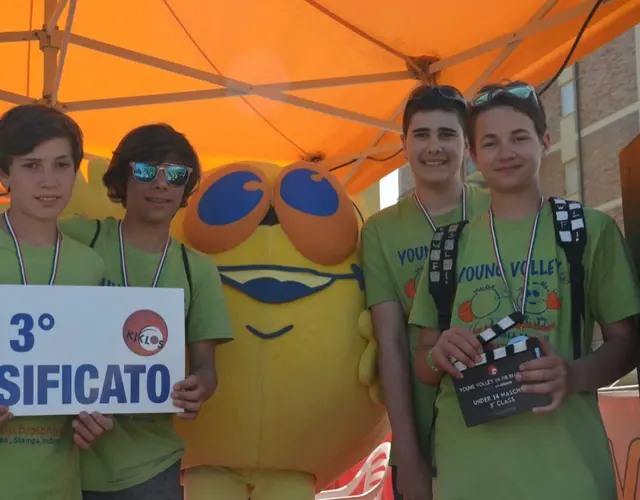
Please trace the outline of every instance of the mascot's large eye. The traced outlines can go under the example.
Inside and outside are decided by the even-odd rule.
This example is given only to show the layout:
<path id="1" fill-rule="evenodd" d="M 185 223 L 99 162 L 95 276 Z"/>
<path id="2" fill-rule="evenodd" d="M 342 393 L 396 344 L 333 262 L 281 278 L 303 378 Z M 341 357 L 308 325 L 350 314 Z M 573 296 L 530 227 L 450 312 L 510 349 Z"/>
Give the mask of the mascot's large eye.
<path id="1" fill-rule="evenodd" d="M 328 170 L 306 162 L 299 162 L 282 169 L 275 183 L 274 207 L 282 228 L 296 248 L 308 259 L 322 265 L 335 265 L 345 260 L 355 249 L 358 238 L 358 225 L 353 205 L 339 182 Z"/>
<path id="2" fill-rule="evenodd" d="M 310 215 L 325 217 L 329 217 L 337 212 L 339 207 L 340 201 L 338 194 L 329 180 L 321 175 L 317 171 L 306 168 L 289 171 L 282 179 L 279 188 L 280 198 L 290 207 L 300 212 Z"/>
<path id="3" fill-rule="evenodd" d="M 271 200 L 267 182 L 263 173 L 258 169 L 246 164 L 230 164 L 215 171 L 204 180 L 198 191 L 190 201 L 185 213 L 184 226 L 185 236 L 190 245 L 202 252 L 214 254 L 230 250 L 246 240 L 256 229 L 270 208 Z"/>

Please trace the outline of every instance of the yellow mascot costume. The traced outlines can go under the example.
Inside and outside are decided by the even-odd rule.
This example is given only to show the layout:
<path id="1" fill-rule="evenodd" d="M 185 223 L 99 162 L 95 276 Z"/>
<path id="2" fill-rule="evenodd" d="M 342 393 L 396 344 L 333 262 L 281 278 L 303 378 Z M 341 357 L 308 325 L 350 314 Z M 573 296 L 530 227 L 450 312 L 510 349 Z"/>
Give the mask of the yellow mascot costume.
<path id="1" fill-rule="evenodd" d="M 324 168 L 302 162 L 283 167 L 255 162 L 227 164 L 208 173 L 188 207 L 176 217 L 173 234 L 204 254 L 210 255 L 220 270 L 236 339 L 217 348 L 218 389 L 193 422 L 176 419 L 176 427 L 186 441 L 186 454 L 183 461 L 185 497 L 189 500 L 313 500 L 315 493 L 367 455 L 389 432 L 387 416 L 379 400 L 379 388 L 375 379 L 376 348 L 369 315 L 364 309 L 363 280 L 359 249 L 360 215 L 338 180 Z"/>

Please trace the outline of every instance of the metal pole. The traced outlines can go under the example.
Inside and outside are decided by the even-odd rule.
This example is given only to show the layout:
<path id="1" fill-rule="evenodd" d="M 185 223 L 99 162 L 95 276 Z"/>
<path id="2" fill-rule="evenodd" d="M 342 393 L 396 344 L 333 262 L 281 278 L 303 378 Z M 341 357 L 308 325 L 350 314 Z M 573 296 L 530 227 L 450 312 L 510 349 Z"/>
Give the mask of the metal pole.
<path id="1" fill-rule="evenodd" d="M 52 44 L 53 34 L 57 30 L 57 26 L 50 36 L 45 32 L 46 26 L 43 29 L 44 32 L 41 36 L 40 47 L 43 52 L 44 58 L 43 87 L 43 98 L 49 102 L 52 95 L 57 72 L 57 55 L 58 49 Z M 56 9 L 57 4 L 56 0 L 44 0 L 44 18 L 46 23 L 51 19 Z"/>

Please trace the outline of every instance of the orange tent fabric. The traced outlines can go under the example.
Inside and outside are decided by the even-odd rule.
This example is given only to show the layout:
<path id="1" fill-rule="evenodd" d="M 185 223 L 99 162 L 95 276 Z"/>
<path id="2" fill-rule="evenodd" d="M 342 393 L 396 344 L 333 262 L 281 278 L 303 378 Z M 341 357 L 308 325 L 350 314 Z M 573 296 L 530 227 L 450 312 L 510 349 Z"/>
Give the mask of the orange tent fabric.
<path id="1" fill-rule="evenodd" d="M 635 25 L 640 19 L 640 0 L 491 0 L 487 1 L 383 0 L 249 0 L 242 2 L 213 0 L 3 0 L 0 21 L 0 59 L 3 63 L 0 112 L 12 104 L 38 101 L 61 107 L 79 121 L 85 132 L 88 153 L 107 158 L 123 134 L 136 125 L 165 120 L 189 136 L 209 168 L 234 159 L 257 159 L 287 164 L 301 158 L 321 158 L 330 168 L 352 162 L 335 172 L 353 194 L 363 190 L 402 164 L 398 116 L 407 93 L 420 81 L 451 83 L 470 93 L 488 80 L 509 77 L 539 83 L 556 74 L 592 7 L 600 4 L 574 55 L 577 60 Z"/>

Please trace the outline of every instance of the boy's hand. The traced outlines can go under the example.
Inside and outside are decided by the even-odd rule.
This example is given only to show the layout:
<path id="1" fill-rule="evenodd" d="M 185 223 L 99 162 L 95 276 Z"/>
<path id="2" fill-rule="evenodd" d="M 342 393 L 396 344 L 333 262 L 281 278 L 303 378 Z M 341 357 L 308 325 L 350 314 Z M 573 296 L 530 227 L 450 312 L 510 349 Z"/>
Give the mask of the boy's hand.
<path id="1" fill-rule="evenodd" d="M 112 417 L 103 415 L 97 412 L 89 413 L 82 411 L 72 423 L 74 431 L 74 441 L 76 445 L 83 449 L 89 449 L 96 440 L 106 432 L 113 428 L 114 422 Z"/>
<path id="2" fill-rule="evenodd" d="M 191 420 L 195 419 L 201 407 L 205 400 L 206 391 L 204 385 L 197 374 L 191 374 L 184 380 L 178 383 L 174 386 L 174 390 L 171 395 L 175 406 L 185 411 L 175 414 L 180 418 Z"/>
<path id="3" fill-rule="evenodd" d="M 2 429 L 6 423 L 7 423 L 13 418 L 13 414 L 10 412 L 8 407 L 4 406 L 0 406 L 0 429 Z"/>

